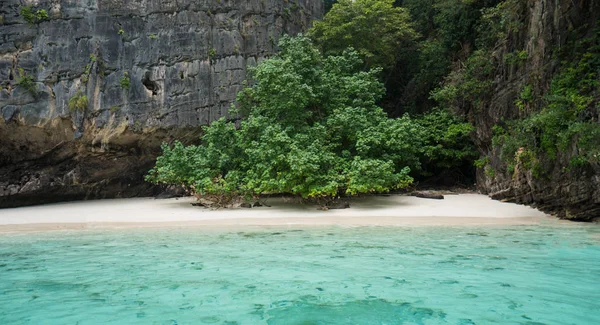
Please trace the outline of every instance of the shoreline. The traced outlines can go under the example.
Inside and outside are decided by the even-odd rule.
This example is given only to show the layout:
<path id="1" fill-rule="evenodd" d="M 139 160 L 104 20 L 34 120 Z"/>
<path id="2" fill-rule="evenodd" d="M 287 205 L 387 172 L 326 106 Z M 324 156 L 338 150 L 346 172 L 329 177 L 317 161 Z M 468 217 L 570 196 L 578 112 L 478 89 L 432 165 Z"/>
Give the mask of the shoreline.
<path id="1" fill-rule="evenodd" d="M 354 198 L 350 199 L 351 208 L 337 210 L 321 211 L 312 205 L 293 202 L 285 198 L 270 198 L 266 200 L 271 207 L 246 208 L 213 210 L 190 205 L 196 200 L 190 197 L 167 199 L 142 198 L 81 201 L 0 210 L 0 233 L 63 230 L 79 230 L 141 228 L 219 228 L 232 229 L 247 227 L 282 227 L 341 226 L 345 227 L 362 226 L 480 226 L 534 225 L 544 222 L 561 222 L 549 215 L 529 207 L 515 204 L 496 201 L 482 194 L 447 194 L 444 200 L 432 200 L 403 195 L 377 196 Z"/>

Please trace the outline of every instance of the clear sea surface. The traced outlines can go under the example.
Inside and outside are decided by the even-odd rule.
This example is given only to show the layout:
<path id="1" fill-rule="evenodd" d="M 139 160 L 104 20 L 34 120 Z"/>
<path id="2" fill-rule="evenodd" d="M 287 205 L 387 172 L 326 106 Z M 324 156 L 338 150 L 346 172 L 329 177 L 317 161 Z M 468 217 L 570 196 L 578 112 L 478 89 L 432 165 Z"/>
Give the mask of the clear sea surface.
<path id="1" fill-rule="evenodd" d="M 70 231 L 0 234 L 0 324 L 380 324 L 600 324 L 600 226 L 587 224 L 483 227 L 380 227 L 248 228 L 244 230 L 158 229 Z"/>

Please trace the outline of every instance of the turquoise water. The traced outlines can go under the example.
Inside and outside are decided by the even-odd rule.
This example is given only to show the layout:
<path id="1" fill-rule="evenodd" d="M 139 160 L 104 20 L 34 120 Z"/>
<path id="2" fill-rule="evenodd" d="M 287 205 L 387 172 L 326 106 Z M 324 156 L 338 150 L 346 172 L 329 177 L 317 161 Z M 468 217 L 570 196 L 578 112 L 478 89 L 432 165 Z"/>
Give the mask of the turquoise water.
<path id="1" fill-rule="evenodd" d="M 573 224 L 560 226 L 463 227 L 351 228 L 258 229 L 234 232 L 192 229 L 152 229 L 0 234 L 0 324 L 359 324 L 600 324 L 600 226 Z"/>

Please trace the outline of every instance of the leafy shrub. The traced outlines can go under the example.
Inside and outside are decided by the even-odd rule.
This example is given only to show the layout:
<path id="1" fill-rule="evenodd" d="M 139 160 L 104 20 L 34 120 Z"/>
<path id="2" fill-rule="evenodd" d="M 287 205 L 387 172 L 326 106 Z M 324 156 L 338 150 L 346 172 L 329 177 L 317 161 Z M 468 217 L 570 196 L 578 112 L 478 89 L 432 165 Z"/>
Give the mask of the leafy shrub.
<path id="1" fill-rule="evenodd" d="M 369 67 L 376 67 L 391 68 L 396 64 L 398 56 L 402 54 L 418 36 L 413 27 L 408 10 L 394 6 L 394 0 L 339 0 L 333 6 L 322 21 L 316 21 L 310 32 L 315 41 L 321 48 L 326 55 L 332 54 L 339 55 L 349 47 L 353 47 L 361 56 Z"/>
<path id="2" fill-rule="evenodd" d="M 471 124 L 462 121 L 453 114 L 446 110 L 436 109 L 413 120 L 421 129 L 419 136 L 423 142 L 421 158 L 421 174 L 425 176 L 431 176 L 435 174 L 439 174 L 442 170 L 446 170 L 454 168 L 468 168 L 472 166 L 474 161 L 478 156 L 475 146 L 469 135 L 475 130 Z"/>
<path id="3" fill-rule="evenodd" d="M 41 9 L 36 11 L 36 16 L 37 22 L 42 22 L 40 21 L 48 20 L 49 18 L 47 11 L 45 9 Z"/>
<path id="4" fill-rule="evenodd" d="M 533 93 L 532 86 L 530 85 L 526 85 L 522 90 L 519 96 L 519 98 L 515 101 L 515 105 L 521 110 L 525 110 L 529 105 L 533 99 Z"/>
<path id="5" fill-rule="evenodd" d="M 122 89 L 130 90 L 130 80 L 129 76 L 127 72 L 124 72 L 123 78 L 122 76 L 120 80 L 120 85 Z"/>
<path id="6" fill-rule="evenodd" d="M 31 25 L 37 24 L 38 23 L 49 19 L 48 13 L 45 9 L 41 9 L 36 11 L 35 12 L 32 6 L 24 6 L 20 8 L 19 14 L 23 17 L 25 21 Z"/>
<path id="7" fill-rule="evenodd" d="M 600 93 L 600 34 L 595 37 L 582 40 L 571 49 L 567 60 L 562 61 L 558 73 L 554 76 L 548 93 L 543 96 L 543 109 L 521 120 L 506 121 L 504 125 L 495 127 L 493 143 L 501 148 L 502 157 L 505 162 L 510 163 L 514 160 L 517 153 L 524 150 L 528 153 L 535 154 L 538 160 L 545 157 L 551 159 L 556 158 L 559 152 L 569 152 L 572 156 L 571 161 L 573 166 L 580 166 L 586 163 L 599 162 L 600 148 L 600 126 L 598 122 L 598 109 Z M 532 98 L 530 91 L 526 86 L 521 94 L 521 98 Z"/>
<path id="8" fill-rule="evenodd" d="M 217 52 L 215 48 L 210 48 L 208 52 L 209 59 L 212 60 L 216 57 Z"/>
<path id="9" fill-rule="evenodd" d="M 70 111 L 72 112 L 79 111 L 84 111 L 87 109 L 88 105 L 88 97 L 80 90 L 78 90 L 69 100 L 68 106 Z"/>
<path id="10" fill-rule="evenodd" d="M 493 84 L 492 76 L 495 68 L 495 66 L 488 52 L 484 50 L 477 50 L 468 58 L 462 69 L 451 72 L 446 78 L 443 86 L 437 89 L 432 92 L 432 98 L 445 107 L 456 110 L 468 108 L 472 107 L 477 109 L 483 104 L 485 96 L 490 90 Z"/>
<path id="11" fill-rule="evenodd" d="M 408 186 L 413 181 L 409 174 L 411 166 L 419 166 L 420 139 L 413 136 L 419 132 L 419 127 L 408 118 L 390 119 L 376 103 L 384 93 L 383 86 L 377 79 L 378 70 L 360 71 L 363 64 L 357 52 L 349 50 L 338 56 L 323 57 L 306 37 L 290 38 L 286 36 L 279 43 L 281 50 L 279 55 L 264 61 L 252 70 L 255 83 L 238 94 L 239 113 L 243 118 L 238 129 L 233 122 L 221 119 L 206 127 L 200 145 L 185 146 L 177 141 L 174 146 L 163 145 L 163 155 L 159 157 L 146 179 L 155 183 L 182 184 L 191 187 L 198 195 L 225 197 L 259 195 L 265 193 L 288 193 L 307 198 L 328 198 L 344 195 L 387 191 Z"/>
<path id="12" fill-rule="evenodd" d="M 37 90 L 34 78 L 26 74 L 23 68 L 18 68 L 19 76 L 16 83 L 18 86 L 22 87 L 28 91 L 33 97 L 37 96 Z"/>
<path id="13" fill-rule="evenodd" d="M 484 168 L 488 163 L 489 165 L 489 158 L 490 157 L 487 156 L 483 157 L 474 161 L 474 166 L 478 168 Z"/>

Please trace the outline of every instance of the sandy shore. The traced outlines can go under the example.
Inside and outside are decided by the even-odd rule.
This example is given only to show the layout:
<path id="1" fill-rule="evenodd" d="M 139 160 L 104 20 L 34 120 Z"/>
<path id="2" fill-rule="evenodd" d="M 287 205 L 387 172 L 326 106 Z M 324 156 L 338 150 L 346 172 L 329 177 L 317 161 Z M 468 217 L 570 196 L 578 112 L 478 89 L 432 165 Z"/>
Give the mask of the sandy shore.
<path id="1" fill-rule="evenodd" d="M 376 226 L 447 225 L 451 226 L 470 225 L 530 225 L 554 220 L 550 216 L 532 208 L 515 204 L 498 202 L 479 194 L 446 195 L 445 200 L 433 200 L 400 195 L 365 197 L 351 200 L 351 209 L 320 211 L 313 206 L 291 202 L 281 198 L 271 198 L 266 202 L 272 206 L 247 209 L 231 209 L 213 210 L 192 206 L 193 198 L 165 199 L 142 198 L 102 200 L 74 202 L 0 210 L 0 232 L 31 231 L 66 229 L 124 228 L 133 227 L 190 227 L 194 226 L 211 227 L 310 225 Z"/>

